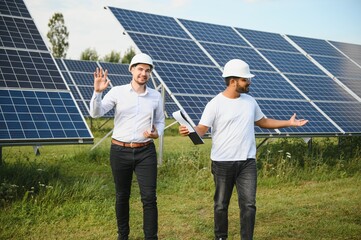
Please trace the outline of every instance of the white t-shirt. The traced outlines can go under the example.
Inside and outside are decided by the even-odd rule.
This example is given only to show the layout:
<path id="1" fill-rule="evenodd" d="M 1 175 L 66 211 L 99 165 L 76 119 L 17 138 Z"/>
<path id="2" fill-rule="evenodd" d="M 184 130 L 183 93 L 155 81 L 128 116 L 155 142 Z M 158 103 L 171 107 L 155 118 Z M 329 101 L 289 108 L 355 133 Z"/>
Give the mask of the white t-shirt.
<path id="1" fill-rule="evenodd" d="M 207 104 L 201 118 L 199 124 L 212 128 L 212 142 L 211 159 L 214 161 L 232 161 L 245 160 L 248 158 L 255 158 L 256 154 L 256 148 L 254 127 L 254 123 L 264 117 L 264 115 L 255 99 L 247 94 L 241 94 L 240 98 L 233 99 L 227 98 L 221 92 Z"/>

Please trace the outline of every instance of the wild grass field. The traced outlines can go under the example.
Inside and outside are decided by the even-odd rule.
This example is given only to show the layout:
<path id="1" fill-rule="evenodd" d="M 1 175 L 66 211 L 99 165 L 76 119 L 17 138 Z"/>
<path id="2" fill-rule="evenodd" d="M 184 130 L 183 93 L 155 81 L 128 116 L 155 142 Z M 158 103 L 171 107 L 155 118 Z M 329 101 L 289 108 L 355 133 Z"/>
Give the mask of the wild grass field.
<path id="1" fill-rule="evenodd" d="M 116 229 L 114 205 L 114 188 L 109 163 L 110 137 L 92 151 L 90 145 L 44 146 L 40 148 L 40 155 L 36 156 L 31 146 L 13 147 L 3 147 L 3 162 L 0 168 L 0 239 L 75 239 L 99 240 L 116 239 Z M 313 240 L 318 239 L 361 239 L 361 137 L 349 137 L 340 139 L 336 138 L 314 138 L 311 149 L 302 139 L 296 138 L 272 139 L 258 149 L 257 161 L 258 167 L 257 215 L 254 240 L 291 239 Z M 166 130 L 162 163 L 158 167 L 159 238 L 167 240 L 202 240 L 213 239 L 213 182 L 211 173 L 209 154 L 212 140 L 206 139 L 204 145 L 194 147 L 188 138 L 177 136 L 176 126 Z M 143 239 L 142 226 L 142 210 L 136 178 L 134 177 L 131 200 L 131 230 L 130 239 L 135 240 Z M 239 214 L 236 192 L 232 197 L 229 213 L 229 239 L 240 239 L 239 230 Z M 109 123 L 100 130 L 101 120 L 92 123 L 96 142 L 110 130 Z"/>

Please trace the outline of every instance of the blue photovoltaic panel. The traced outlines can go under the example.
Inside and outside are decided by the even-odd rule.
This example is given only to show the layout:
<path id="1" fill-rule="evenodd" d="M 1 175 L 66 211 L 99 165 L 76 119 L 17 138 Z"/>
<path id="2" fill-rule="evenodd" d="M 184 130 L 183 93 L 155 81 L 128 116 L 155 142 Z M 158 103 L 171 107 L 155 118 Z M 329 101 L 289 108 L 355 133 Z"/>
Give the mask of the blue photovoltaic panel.
<path id="1" fill-rule="evenodd" d="M 156 68 L 158 75 L 164 80 L 166 85 L 170 90 L 174 94 L 185 94 L 208 95 L 215 95 L 224 90 L 225 85 L 224 80 L 221 76 L 221 70 L 215 67 L 196 66 L 166 63 L 162 63 L 158 62 Z"/>
<path id="2" fill-rule="evenodd" d="M 225 44 L 239 46 L 249 46 L 231 27 L 213 24 L 204 23 L 200 22 L 193 21 L 181 19 L 179 19 L 180 21 L 192 35 L 196 40 L 204 42 L 208 42 Z"/>
<path id="3" fill-rule="evenodd" d="M 152 34 L 165 36 L 169 36 L 181 38 L 190 38 L 186 32 L 178 25 L 174 18 L 157 15 L 146 13 L 116 8 L 110 7 L 109 8 L 114 15 L 122 25 L 126 31 L 130 31 L 135 32 Z"/>
<path id="4" fill-rule="evenodd" d="M 260 49 L 265 49 L 282 51 L 293 52 L 297 52 L 299 51 L 295 48 L 283 38 L 280 34 L 258 31 L 245 29 L 237 28 L 235 29 L 244 36 L 255 48 Z"/>
<path id="5" fill-rule="evenodd" d="M 129 34 L 142 52 L 148 54 L 152 56 L 153 60 L 159 61 L 163 61 L 184 63 L 195 64 L 210 65 L 214 65 L 211 61 L 199 47 L 192 40 L 178 39 L 163 37 L 153 36 L 141 34 L 129 33 Z"/>
<path id="6" fill-rule="evenodd" d="M 263 98 L 284 99 L 294 99 L 305 100 L 305 98 L 290 85 L 281 75 L 277 73 L 257 72 L 253 72 L 255 75 L 251 82 L 249 93 L 252 96 L 256 98 Z"/>
<path id="7" fill-rule="evenodd" d="M 296 53 L 277 52 L 273 51 L 261 50 L 260 51 L 267 59 L 271 61 L 273 65 L 278 68 L 281 72 L 286 73 L 296 73 L 300 74 L 319 75 L 324 75 L 326 74 L 322 71 L 306 58 L 304 55 Z"/>
<path id="8" fill-rule="evenodd" d="M 361 65 L 361 45 L 346 43 L 331 41 L 329 42 L 333 45 L 339 50 L 345 54 L 360 65 Z"/>
<path id="9" fill-rule="evenodd" d="M 290 128 L 280 129 L 281 136 L 289 136 L 293 135 L 302 136 L 324 136 L 344 134 L 340 127 L 321 110 L 313 105 L 312 101 L 332 104 L 333 103 L 346 104 L 358 101 L 348 91 L 339 86 L 339 82 L 332 79 L 317 65 L 302 53 L 293 44 L 289 43 L 289 39 L 279 34 L 235 28 L 220 25 L 197 22 L 178 18 L 179 23 L 191 34 L 193 38 L 177 36 L 169 33 L 169 28 L 159 25 L 149 24 L 140 18 L 140 13 L 126 10 L 126 14 L 135 18 L 130 21 L 118 16 L 117 18 L 139 49 L 153 57 L 156 64 L 155 72 L 161 81 L 175 98 L 176 105 L 180 105 L 197 124 L 206 104 L 211 98 L 225 89 L 225 83 L 217 66 L 221 67 L 232 58 L 239 58 L 246 61 L 250 66 L 251 70 L 256 76 L 252 81 L 249 94 L 256 98 L 267 117 L 279 119 L 289 119 L 293 113 L 297 113 L 299 118 L 305 118 L 311 122 L 302 128 Z M 346 58 L 327 41 L 308 41 L 301 41 L 305 45 L 312 43 L 315 45 L 305 47 L 315 59 L 319 57 L 337 59 Z M 347 81 L 351 84 L 357 85 L 355 75 L 361 76 L 356 69 L 344 70 L 350 66 L 341 64 L 342 72 L 334 64 L 328 64 L 343 74 L 340 81 Z M 256 127 L 256 135 L 278 135 L 276 131 L 265 130 Z M 142 22 L 141 26 L 129 27 L 130 22 Z M 164 21 L 163 23 L 173 22 L 173 18 Z M 351 115 L 356 113 L 347 113 Z"/>
<path id="10" fill-rule="evenodd" d="M 113 86 L 117 86 L 121 85 L 128 84 L 131 82 L 132 78 L 132 76 L 116 75 L 108 75 L 108 79 L 110 79 L 111 83 Z"/>
<path id="11" fill-rule="evenodd" d="M 29 19 L 14 18 L 0 15 L 0 36 L 1 34 L 0 43 L 0 47 L 17 48 L 29 49 L 38 50 L 48 51 L 46 46 L 42 39 L 42 38 L 33 21 Z"/>
<path id="12" fill-rule="evenodd" d="M 322 102 L 318 103 L 317 101 L 316 105 L 320 107 L 327 115 L 331 117 L 333 121 L 334 121 L 347 133 L 355 133 L 360 134 L 361 132 L 361 103 L 346 103 L 348 104 L 340 103 L 328 103 Z"/>
<path id="13" fill-rule="evenodd" d="M 31 17 L 27 8 L 23 0 L 1 0 L 0 9 L 0 14 L 14 16 L 26 18 L 31 18 Z"/>
<path id="14" fill-rule="evenodd" d="M 129 71 L 129 64 L 112 63 L 106 62 L 99 62 L 99 63 L 105 71 L 106 68 L 108 70 L 108 74 L 115 74 L 120 75 L 131 76 L 131 74 Z"/>
<path id="15" fill-rule="evenodd" d="M 308 38 L 304 37 L 294 36 L 288 35 L 288 37 L 304 50 L 306 52 L 309 54 L 314 55 L 331 56 L 338 57 L 342 57 L 344 56 L 327 42 L 327 41 L 319 39 Z"/>
<path id="16" fill-rule="evenodd" d="M 58 66 L 61 71 L 66 71 L 66 69 L 62 61 L 63 60 L 59 58 L 55 58 L 55 62 L 56 62 Z"/>
<path id="17" fill-rule="evenodd" d="M 243 60 L 247 62 L 252 70 L 275 71 L 254 49 L 247 47 L 241 47 L 225 45 L 216 44 L 202 43 L 202 45 L 206 50 L 215 60 L 222 68 L 230 59 L 238 58 Z"/>
<path id="18" fill-rule="evenodd" d="M 95 72 L 97 67 L 99 67 L 95 61 L 84 61 L 74 60 L 64 59 L 64 62 L 70 72 L 82 72 L 93 73 Z"/>
<path id="19" fill-rule="evenodd" d="M 332 74 L 336 77 L 339 78 L 344 78 L 357 79 L 361 80 L 361 68 L 359 67 L 355 64 L 345 57 L 341 58 L 330 57 L 324 56 L 318 56 L 314 55 L 313 58 Z"/>
<path id="20" fill-rule="evenodd" d="M 66 90 L 67 88 L 50 54 L 45 52 L 33 52 L 21 50 L 5 49 L 0 49 L 0 87 L 17 88 L 46 89 L 51 89 Z"/>
<path id="21" fill-rule="evenodd" d="M 66 92 L 22 91 L 24 90 L 0 90 L 0 100 L 1 104 L 0 121 L 0 144 L 5 145 L 10 144 L 23 143 L 27 141 L 32 142 L 44 141 L 55 142 L 69 141 L 72 139 L 75 141 L 83 141 L 92 138 L 85 123 L 80 115 L 76 106 L 70 94 Z"/>
<path id="22" fill-rule="evenodd" d="M 325 117 L 315 108 L 308 102 L 304 101 L 288 101 L 266 100 L 257 100 L 263 112 L 267 117 L 272 118 L 279 119 L 283 120 L 288 119 L 296 112 L 298 119 L 306 119 L 310 122 L 301 128 L 286 128 L 278 129 L 284 134 L 306 134 L 304 135 L 313 134 L 331 134 L 340 133 L 340 131 Z"/>
<path id="23" fill-rule="evenodd" d="M 329 101 L 355 101 L 357 100 L 347 92 L 338 84 L 330 78 L 326 76 L 317 76 L 295 75 L 287 74 L 286 77 L 290 80 L 305 94 L 312 100 Z M 360 91 L 361 93 L 361 88 Z"/>
<path id="24" fill-rule="evenodd" d="M 46 46 L 25 5 L 22 0 L 3 0 L 0 6 L 0 146 L 15 145 L 92 143 L 93 138 L 61 74 L 58 67 Z"/>
<path id="25" fill-rule="evenodd" d="M 352 79 L 338 78 L 342 83 L 354 92 L 357 96 L 361 98 L 361 79 Z"/>
<path id="26" fill-rule="evenodd" d="M 89 86 L 93 88 L 94 90 L 94 77 L 93 73 L 85 72 L 70 72 L 70 74 L 71 74 L 75 84 L 79 86 Z"/>

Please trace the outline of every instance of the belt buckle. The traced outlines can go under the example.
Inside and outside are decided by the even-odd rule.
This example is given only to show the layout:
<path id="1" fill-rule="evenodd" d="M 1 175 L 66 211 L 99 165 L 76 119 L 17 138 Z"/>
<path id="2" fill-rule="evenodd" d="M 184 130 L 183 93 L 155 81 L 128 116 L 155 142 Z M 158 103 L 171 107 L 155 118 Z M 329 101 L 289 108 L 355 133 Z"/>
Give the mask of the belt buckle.
<path id="1" fill-rule="evenodd" d="M 130 145 L 131 148 L 133 148 L 133 142 L 131 142 Z"/>

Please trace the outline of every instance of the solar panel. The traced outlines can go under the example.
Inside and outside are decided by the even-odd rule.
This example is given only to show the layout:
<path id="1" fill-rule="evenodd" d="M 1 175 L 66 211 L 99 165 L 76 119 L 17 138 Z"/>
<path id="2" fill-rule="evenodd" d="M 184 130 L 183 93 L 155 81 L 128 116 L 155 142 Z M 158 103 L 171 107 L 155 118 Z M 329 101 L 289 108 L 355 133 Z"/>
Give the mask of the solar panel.
<path id="1" fill-rule="evenodd" d="M 336 103 L 340 104 L 357 103 L 358 99 L 353 95 L 338 82 L 333 80 L 326 71 L 307 56 L 290 36 L 205 23 L 190 20 L 173 18 L 110 7 L 110 9 L 139 50 L 152 56 L 156 64 L 155 73 L 159 78 L 160 83 L 164 85 L 177 106 L 184 109 L 196 124 L 199 120 L 204 107 L 209 100 L 225 88 L 225 84 L 221 76 L 221 67 L 232 58 L 240 58 L 249 63 L 252 71 L 256 76 L 252 81 L 249 94 L 258 100 L 266 116 L 278 119 L 288 119 L 295 111 L 300 118 L 310 119 L 310 123 L 305 128 L 290 128 L 273 131 L 256 128 L 256 136 L 262 136 L 266 135 L 293 136 L 338 135 L 346 132 L 341 126 L 332 119 L 333 114 L 328 115 L 319 103 L 329 104 Z M 326 54 L 333 54 L 332 68 L 336 68 L 334 59 L 346 57 L 330 44 L 326 46 L 320 41 L 314 46 L 309 48 L 308 51 L 317 52 L 313 55 L 324 59 Z M 346 70 L 347 76 L 341 62 L 337 62 L 340 66 L 340 71 L 348 80 L 355 79 L 355 75 L 360 75 L 357 68 Z M 361 134 L 358 129 L 352 127 L 352 134 Z M 148 23 L 141 19 L 153 19 Z"/>
<path id="2" fill-rule="evenodd" d="M 330 78 L 326 76 L 310 76 L 298 75 L 286 74 L 286 77 L 292 81 L 296 86 L 312 100 L 325 101 L 355 101 L 355 98 L 350 95 L 347 91 L 334 81 Z"/>
<path id="3" fill-rule="evenodd" d="M 23 1 L 19 0 L 6 0 L 1 2 L 0 11 L 0 108 L 0 146 L 16 145 L 92 143 L 93 137 L 72 96 L 70 91 L 58 69 L 57 65 L 51 55 L 41 37 Z"/>
<path id="4" fill-rule="evenodd" d="M 260 49 L 265 49 L 281 51 L 292 52 L 299 52 L 290 44 L 279 34 L 266 32 L 237 28 L 235 29 L 248 40 L 255 48 Z"/>
<path id="5" fill-rule="evenodd" d="M 355 84 L 355 80 L 361 81 L 361 66 L 354 63 L 360 60 L 361 63 L 361 46 L 355 44 L 353 45 L 350 44 L 333 42 L 333 44 L 325 40 L 309 38 L 294 36 L 289 36 L 290 39 L 297 44 L 318 63 L 331 74 L 332 77 L 336 77 L 340 81 L 347 87 L 348 87 L 348 91 L 352 91 L 358 95 L 361 99 L 360 89 L 359 84 Z M 342 48 L 344 52 L 341 54 Z"/>
<path id="6" fill-rule="evenodd" d="M 275 71 L 253 48 L 247 47 L 231 46 L 225 45 L 206 43 L 202 43 L 202 45 L 206 50 L 216 61 L 219 65 L 223 67 L 230 59 L 238 58 L 242 59 L 247 62 L 251 67 L 252 65 L 252 70 Z"/>
<path id="7" fill-rule="evenodd" d="M 205 23 L 193 21 L 182 19 L 178 19 L 185 27 L 198 41 L 225 44 L 237 46 L 249 46 L 231 27 Z M 213 34 L 207 34 L 211 32 Z"/>
<path id="8" fill-rule="evenodd" d="M 176 62 L 194 64 L 210 65 L 214 65 L 211 61 L 205 54 L 197 45 L 194 41 L 186 39 L 180 39 L 165 37 L 145 35 L 146 34 L 129 33 L 129 34 L 140 49 L 145 53 L 149 54 L 154 60 L 161 61 Z"/>
<path id="9" fill-rule="evenodd" d="M 0 145 L 31 144 L 39 142 L 43 144 L 68 143 L 69 141 L 83 143 L 90 140 L 92 137 L 88 129 L 79 113 L 77 108 L 69 92 L 55 92 L 19 90 L 8 90 L 0 89 L 1 112 L 0 117 Z"/>
<path id="10" fill-rule="evenodd" d="M 22 0 L 2 0 L 0 7 L 0 13 L 1 15 L 5 15 L 16 16 L 26 18 L 31 18 L 30 14 L 25 4 Z"/>
<path id="11" fill-rule="evenodd" d="M 339 42 L 333 41 L 328 41 L 339 50 L 355 61 L 360 65 L 361 65 L 361 45 L 346 43 Z"/>
<path id="12" fill-rule="evenodd" d="M 345 104 L 340 102 L 336 103 L 332 103 L 320 102 L 321 103 L 316 103 L 319 107 L 339 125 L 347 134 L 360 133 L 361 131 L 361 120 L 360 116 L 361 110 L 361 102 L 354 102 Z"/>
<path id="13" fill-rule="evenodd" d="M 109 8 L 113 13 L 116 18 L 123 23 L 124 28 L 128 31 L 139 32 L 157 35 L 177 37 L 180 38 L 190 38 L 187 34 L 177 23 L 174 18 L 152 14 L 133 11 L 122 9 L 110 7 Z M 147 24 L 143 23 L 146 18 Z"/>

